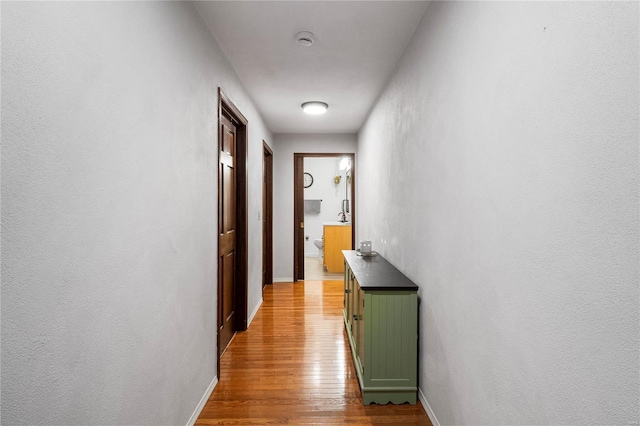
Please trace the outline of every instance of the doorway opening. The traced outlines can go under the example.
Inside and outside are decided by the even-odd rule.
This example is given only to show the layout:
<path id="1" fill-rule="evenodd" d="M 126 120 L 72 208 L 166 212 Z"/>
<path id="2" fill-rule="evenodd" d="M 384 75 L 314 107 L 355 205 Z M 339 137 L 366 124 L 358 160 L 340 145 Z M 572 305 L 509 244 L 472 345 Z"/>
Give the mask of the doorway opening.
<path id="1" fill-rule="evenodd" d="M 344 268 L 342 250 L 353 249 L 355 238 L 355 153 L 294 153 L 294 281 L 309 279 L 342 279 Z"/>
<path id="2" fill-rule="evenodd" d="M 217 320 L 218 374 L 220 374 L 220 358 L 237 331 L 244 331 L 247 327 L 248 258 L 247 185 L 247 120 L 219 87 L 218 92 L 218 253 L 218 316 Z"/>
<path id="3" fill-rule="evenodd" d="M 273 283 L 273 190 L 273 152 L 264 140 L 263 142 L 263 234 L 263 263 L 262 280 L 263 296 L 265 286 Z"/>

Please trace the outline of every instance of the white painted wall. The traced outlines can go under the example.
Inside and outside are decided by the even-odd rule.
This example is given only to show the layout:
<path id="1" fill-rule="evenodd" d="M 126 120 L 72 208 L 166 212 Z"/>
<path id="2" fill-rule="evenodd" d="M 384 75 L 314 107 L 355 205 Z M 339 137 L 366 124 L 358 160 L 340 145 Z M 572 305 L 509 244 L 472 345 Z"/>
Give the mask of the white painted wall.
<path id="1" fill-rule="evenodd" d="M 639 417 L 639 312 L 638 272 L 639 8 L 638 2 L 432 2 L 358 137 L 358 213 L 358 235 L 371 238 L 375 248 L 420 286 L 420 387 L 440 424 L 637 424 Z"/>
<path id="2" fill-rule="evenodd" d="M 273 215 L 274 281 L 292 281 L 293 277 L 293 193 L 294 153 L 356 153 L 357 138 L 355 134 L 274 134 L 274 192 L 273 196 L 274 210 Z M 317 118 L 323 120 L 323 116 Z M 358 160 L 356 155 L 356 165 Z"/>
<path id="3" fill-rule="evenodd" d="M 194 6 L 185 2 L 3 2 L 2 10 L 2 424 L 19 425 L 142 424 L 185 425 L 216 376 L 217 130 L 217 90 L 220 85 L 249 120 L 249 251 L 250 312 L 258 305 L 261 295 L 261 227 L 258 217 L 261 207 L 262 139 L 271 140 L 270 134 Z"/>
<path id="4" fill-rule="evenodd" d="M 305 213 L 305 237 L 309 235 L 309 239 L 305 241 L 305 256 L 318 256 L 318 250 L 313 243 L 314 239 L 321 239 L 323 236 L 323 223 L 328 222 L 335 222 L 339 220 L 338 214 L 342 211 L 342 202 L 347 195 L 345 191 L 346 179 L 344 170 L 340 170 L 339 164 L 342 158 L 326 157 L 306 157 L 304 160 L 304 171 L 312 174 L 314 181 L 311 187 L 304 189 L 304 195 L 305 199 L 321 199 L 321 212 L 318 214 L 313 214 Z M 339 184 L 334 184 L 334 179 L 337 175 L 341 176 L 341 180 Z"/>

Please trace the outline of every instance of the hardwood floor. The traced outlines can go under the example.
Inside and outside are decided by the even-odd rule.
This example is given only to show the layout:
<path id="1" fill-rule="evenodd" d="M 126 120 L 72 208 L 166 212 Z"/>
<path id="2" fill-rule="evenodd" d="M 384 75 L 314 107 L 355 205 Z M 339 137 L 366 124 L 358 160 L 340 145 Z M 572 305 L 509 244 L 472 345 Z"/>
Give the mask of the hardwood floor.
<path id="1" fill-rule="evenodd" d="M 315 256 L 306 256 L 304 260 L 305 274 L 305 281 L 314 280 L 343 280 L 343 273 L 330 273 L 324 268 L 322 259 Z"/>
<path id="2" fill-rule="evenodd" d="M 309 281 L 294 283 L 277 283 L 265 288 L 263 304 L 247 331 L 237 334 L 222 357 L 220 380 L 195 425 L 221 424 L 226 425 L 307 424 L 338 425 L 348 424 L 353 425 L 432 425 L 421 405 L 363 405 L 344 328 L 342 313 L 343 297 L 343 281 Z"/>

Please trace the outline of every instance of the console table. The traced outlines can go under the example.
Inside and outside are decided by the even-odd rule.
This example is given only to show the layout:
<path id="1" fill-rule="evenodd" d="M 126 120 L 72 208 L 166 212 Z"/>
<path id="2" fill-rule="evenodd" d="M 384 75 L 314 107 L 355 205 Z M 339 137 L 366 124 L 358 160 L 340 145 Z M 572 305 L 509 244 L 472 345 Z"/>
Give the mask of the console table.
<path id="1" fill-rule="evenodd" d="M 344 280 L 344 320 L 364 404 L 408 403 L 416 404 L 417 397 L 418 303 L 417 286 L 380 255 L 373 257 L 362 257 L 352 250 L 344 250 L 345 265 Z"/>

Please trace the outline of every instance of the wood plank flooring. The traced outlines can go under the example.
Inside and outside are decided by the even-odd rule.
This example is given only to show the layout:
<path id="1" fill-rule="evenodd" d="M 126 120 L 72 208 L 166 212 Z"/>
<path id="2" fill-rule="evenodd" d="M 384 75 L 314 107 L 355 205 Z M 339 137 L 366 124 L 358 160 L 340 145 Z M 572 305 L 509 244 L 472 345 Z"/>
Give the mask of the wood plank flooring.
<path id="1" fill-rule="evenodd" d="M 342 314 L 343 294 L 343 281 L 308 281 L 295 283 L 277 283 L 265 289 L 263 304 L 247 331 L 237 334 L 222 358 L 220 380 L 195 425 L 256 425 L 279 424 L 364 425 L 432 425 L 421 405 L 363 405 L 344 327 Z"/>
<path id="2" fill-rule="evenodd" d="M 315 256 L 308 256 L 304 258 L 305 277 L 305 281 L 314 280 L 343 280 L 344 274 L 342 273 L 330 273 L 326 271 L 323 265 L 323 260 Z"/>

